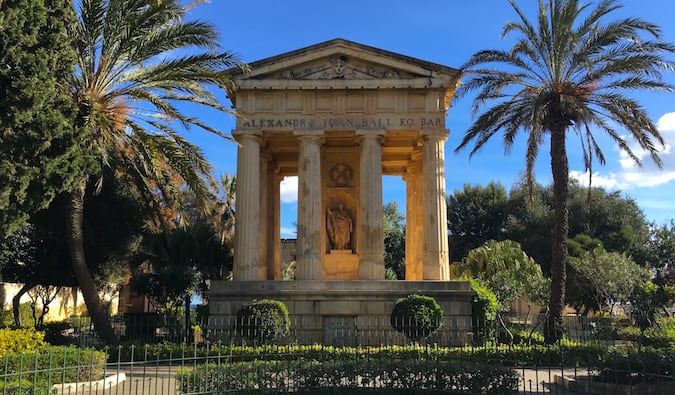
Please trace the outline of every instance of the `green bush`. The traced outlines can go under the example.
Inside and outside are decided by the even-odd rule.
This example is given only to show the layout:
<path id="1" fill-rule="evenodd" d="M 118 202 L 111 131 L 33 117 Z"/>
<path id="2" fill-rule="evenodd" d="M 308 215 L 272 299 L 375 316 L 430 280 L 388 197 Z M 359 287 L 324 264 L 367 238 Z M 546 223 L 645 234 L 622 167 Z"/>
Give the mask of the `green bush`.
<path id="1" fill-rule="evenodd" d="M 473 340 L 475 345 L 483 345 L 494 336 L 494 323 L 498 309 L 498 305 L 496 296 L 491 290 L 484 286 L 477 279 L 469 279 L 472 289 L 475 293 L 472 299 L 472 312 Z"/>
<path id="2" fill-rule="evenodd" d="M 390 319 L 391 326 L 396 330 L 400 332 L 413 341 L 418 341 L 427 337 L 437 330 L 442 325 L 443 311 L 434 298 L 420 295 L 413 294 L 403 298 L 398 299 L 391 314 Z"/>
<path id="3" fill-rule="evenodd" d="M 34 352 L 45 347 L 47 344 L 44 340 L 44 333 L 36 331 L 32 328 L 20 329 L 11 329 L 5 328 L 0 330 L 0 357 L 10 353 L 19 353 Z"/>
<path id="4" fill-rule="evenodd" d="M 675 347 L 675 318 L 663 318 L 661 319 L 657 319 L 656 326 L 645 330 L 642 342 L 643 345 L 658 348 Z M 617 334 L 618 338 L 622 340 L 629 341 L 636 344 L 640 343 L 640 328 L 633 326 L 618 329 Z"/>
<path id="5" fill-rule="evenodd" d="M 86 380 L 86 381 L 102 379 L 107 356 L 104 352 L 88 349 L 81 349 L 72 347 L 47 346 L 38 351 L 26 353 L 22 352 L 5 354 L 4 359 L 5 366 L 3 367 L 7 380 L 5 387 L 9 393 L 51 394 L 50 386 L 54 384 L 68 383 Z"/>
<path id="6" fill-rule="evenodd" d="M 214 393 L 248 393 L 252 390 L 262 391 L 266 393 L 293 392 L 319 388 L 344 389 L 374 386 L 390 389 L 423 391 L 428 390 L 456 393 L 517 394 L 518 373 L 509 368 L 465 361 L 411 360 L 362 359 L 321 361 L 317 360 L 298 359 L 291 362 L 285 361 L 253 361 L 228 364 L 219 366 L 215 364 L 203 365 L 197 368 L 181 370 L 177 376 L 181 393 L 191 393 L 196 391 Z"/>
<path id="7" fill-rule="evenodd" d="M 254 343 L 259 343 L 266 344 L 286 335 L 290 328 L 290 322 L 288 310 L 284 303 L 280 301 L 264 299 L 266 300 L 255 300 L 242 306 L 237 313 L 237 327 L 239 334 Z"/>
<path id="8" fill-rule="evenodd" d="M 32 327 L 36 324 L 33 316 L 33 311 L 31 306 L 31 302 L 25 302 L 20 304 L 20 315 L 23 328 L 24 327 Z M 3 311 L 2 316 L 3 323 L 2 324 L 3 327 L 15 327 L 13 312 L 11 308 Z"/>

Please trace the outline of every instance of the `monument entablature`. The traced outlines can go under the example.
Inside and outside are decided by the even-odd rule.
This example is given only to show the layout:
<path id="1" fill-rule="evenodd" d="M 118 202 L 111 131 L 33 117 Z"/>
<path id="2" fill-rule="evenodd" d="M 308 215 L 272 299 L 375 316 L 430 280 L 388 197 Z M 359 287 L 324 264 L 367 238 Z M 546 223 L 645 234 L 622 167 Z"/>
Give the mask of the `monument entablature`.
<path id="1" fill-rule="evenodd" d="M 449 133 L 445 124 L 446 113 L 458 83 L 459 73 L 456 69 L 340 39 L 336 39 L 251 63 L 249 73 L 232 70 L 233 87 L 227 92 L 237 113 L 236 127 L 232 133 L 238 144 L 234 280 L 248 282 L 280 280 L 280 181 L 286 176 L 298 176 L 298 198 L 296 280 L 297 284 L 338 281 L 333 284 L 347 284 L 351 281 L 384 281 L 384 248 L 382 176 L 401 176 L 406 183 L 406 281 L 449 281 L 444 145 Z"/>

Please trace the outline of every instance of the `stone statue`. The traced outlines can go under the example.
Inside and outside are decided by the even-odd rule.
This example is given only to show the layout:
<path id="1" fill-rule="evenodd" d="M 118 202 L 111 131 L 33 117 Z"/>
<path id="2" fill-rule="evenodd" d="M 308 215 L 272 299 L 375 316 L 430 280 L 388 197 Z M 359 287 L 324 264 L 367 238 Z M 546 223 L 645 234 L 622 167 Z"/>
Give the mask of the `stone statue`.
<path id="1" fill-rule="evenodd" d="M 339 209 L 335 210 L 327 209 L 327 229 L 331 244 L 333 250 L 345 250 L 349 249 L 350 239 L 351 233 L 353 229 L 352 219 L 344 209 L 342 204 L 340 204 Z"/>

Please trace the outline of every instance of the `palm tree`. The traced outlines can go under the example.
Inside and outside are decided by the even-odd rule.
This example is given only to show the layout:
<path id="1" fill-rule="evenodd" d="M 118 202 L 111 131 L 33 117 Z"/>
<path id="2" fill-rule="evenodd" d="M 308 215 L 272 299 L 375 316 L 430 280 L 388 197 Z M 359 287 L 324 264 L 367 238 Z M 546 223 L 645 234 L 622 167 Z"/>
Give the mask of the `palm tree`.
<path id="1" fill-rule="evenodd" d="M 126 178 L 149 204 L 159 210 L 168 207 L 181 207 L 181 189 L 186 185 L 201 203 L 208 198 L 217 185 L 210 174 L 210 166 L 197 146 L 190 143 L 179 134 L 179 130 L 194 127 L 228 138 L 223 133 L 186 114 L 180 103 L 190 103 L 226 111 L 209 87 L 227 88 L 231 82 L 225 70 L 241 64 L 233 54 L 221 51 L 217 42 L 219 36 L 211 24 L 187 20 L 186 11 L 193 5 L 181 6 L 179 0 L 80 0 L 76 7 L 79 22 L 75 29 L 78 66 L 71 82 L 72 96 L 78 106 L 82 127 L 87 131 L 86 148 L 95 154 L 100 169 L 107 167 Z M 67 209 L 66 236 L 75 273 L 96 330 L 104 341 L 115 344 L 117 340 L 88 268 L 83 248 L 83 204 L 85 194 L 104 181 L 99 170 L 82 176 L 79 186 L 70 195 Z"/>
<path id="2" fill-rule="evenodd" d="M 661 79 L 661 71 L 673 71 L 673 64 L 664 57 L 675 52 L 675 46 L 660 41 L 660 27 L 637 18 L 629 18 L 604 23 L 605 16 L 622 7 L 614 0 L 601 0 L 593 7 L 575 0 L 538 0 L 537 26 L 530 22 L 514 0 L 508 0 L 520 19 L 504 24 L 503 35 L 516 34 L 516 42 L 509 51 L 485 50 L 475 53 L 461 69 L 470 77 L 459 91 L 460 95 L 478 89 L 473 105 L 474 114 L 491 101 L 490 107 L 481 114 L 467 131 L 456 152 L 473 143 L 472 155 L 482 148 L 498 131 L 503 131 L 503 142 L 507 151 L 511 149 L 519 131 L 527 133 L 526 168 L 528 185 L 534 185 L 533 168 L 540 148 L 549 136 L 551 166 L 555 199 L 552 247 L 550 315 L 547 322 L 546 341 L 552 343 L 562 338 L 562 315 L 566 274 L 568 215 L 567 210 L 569 170 L 566 144 L 568 131 L 572 131 L 580 138 L 587 171 L 591 174 L 595 157 L 601 165 L 606 161 L 594 134 L 604 132 L 641 167 L 640 157 L 633 152 L 627 140 L 619 133 L 618 128 L 627 130 L 641 150 L 649 154 L 656 164 L 661 166 L 656 143 L 663 145 L 664 141 L 643 107 L 626 93 L 642 89 L 671 91 L 672 87 Z"/>

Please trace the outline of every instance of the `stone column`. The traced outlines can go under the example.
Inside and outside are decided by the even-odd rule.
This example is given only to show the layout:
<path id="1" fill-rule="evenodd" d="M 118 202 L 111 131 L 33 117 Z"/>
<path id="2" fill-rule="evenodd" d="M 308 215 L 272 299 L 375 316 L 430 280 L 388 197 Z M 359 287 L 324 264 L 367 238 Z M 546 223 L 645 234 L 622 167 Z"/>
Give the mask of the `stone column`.
<path id="1" fill-rule="evenodd" d="M 299 136 L 298 185 L 298 209 L 297 232 L 297 269 L 296 280 L 322 280 L 322 243 L 321 239 L 322 231 L 321 182 L 321 145 L 324 138 L 320 135 L 305 135 Z"/>
<path id="2" fill-rule="evenodd" d="M 359 280 L 383 280 L 385 271 L 384 264 L 384 240 L 383 217 L 382 182 L 382 147 L 383 135 L 370 132 L 363 132 L 360 137 L 360 173 L 359 177 L 360 193 L 360 220 L 359 247 L 358 252 L 360 257 L 359 268 Z"/>
<path id="3" fill-rule="evenodd" d="M 281 280 L 281 250 L 280 227 L 280 183 L 283 177 L 276 173 L 276 166 L 272 166 L 271 171 L 268 178 L 269 182 L 269 209 L 270 213 L 268 216 L 271 220 L 268 229 L 268 240 L 269 246 L 267 250 L 268 254 L 266 258 L 267 264 L 267 280 Z"/>
<path id="4" fill-rule="evenodd" d="M 259 264 L 257 277 L 262 280 L 267 279 L 267 250 L 269 245 L 268 240 L 268 228 L 270 224 L 268 207 L 269 209 L 268 173 L 269 155 L 261 152 L 260 163 L 260 172 L 259 199 L 260 203 L 259 208 L 258 215 L 260 223 L 259 225 L 258 244 L 258 264 Z"/>
<path id="5" fill-rule="evenodd" d="M 406 243 L 405 247 L 406 263 L 405 279 L 409 281 L 423 280 L 423 269 L 422 265 L 423 257 L 423 239 L 424 241 L 423 228 L 421 225 L 422 217 L 421 190 L 422 182 L 420 174 L 421 160 L 421 152 L 413 152 L 413 160 L 408 164 L 407 172 L 403 177 L 406 183 Z"/>
<path id="6" fill-rule="evenodd" d="M 261 137 L 257 135 L 233 133 L 238 144 L 239 142 L 237 164 L 237 196 L 234 261 L 233 266 L 233 278 L 240 281 L 259 280 L 259 261 L 258 240 L 260 229 L 260 219 L 259 215 L 260 203 L 260 149 Z"/>
<path id="7" fill-rule="evenodd" d="M 448 132 L 444 131 L 443 133 L 423 136 L 423 171 L 424 195 L 422 199 L 423 205 L 424 247 L 423 280 L 449 280 L 447 216 L 445 184 L 444 146 Z"/>

